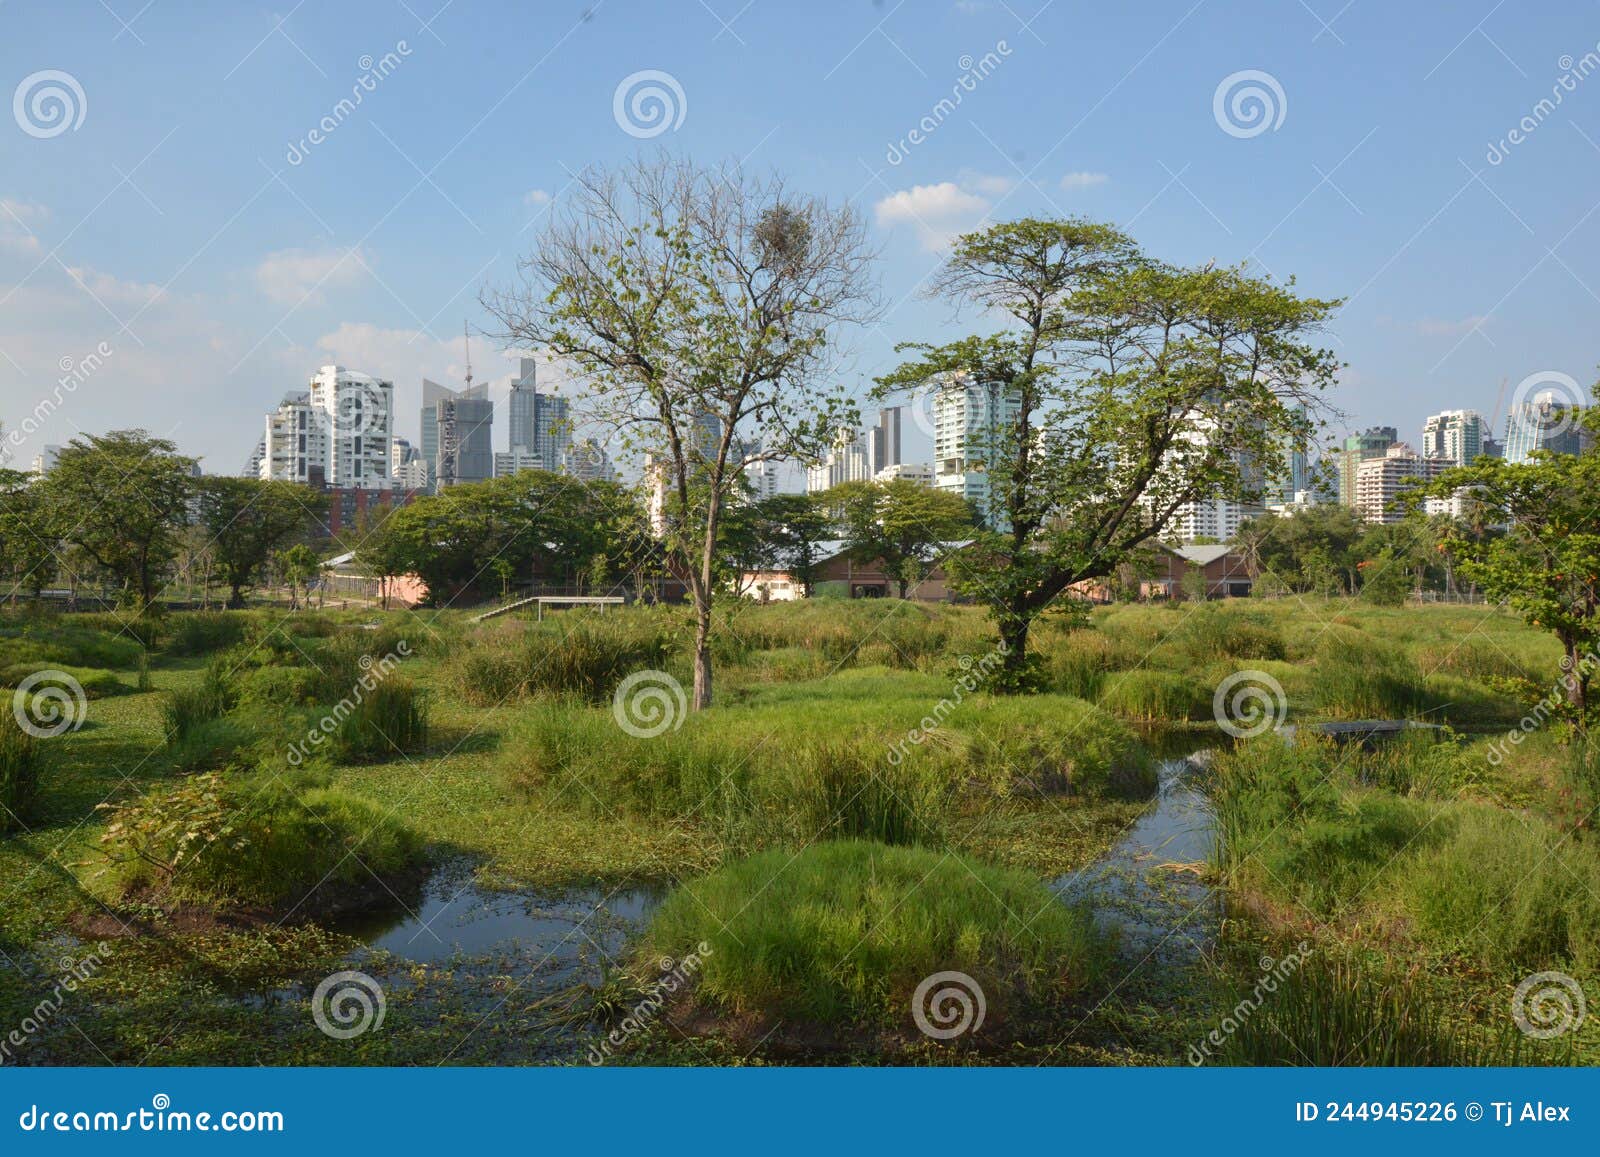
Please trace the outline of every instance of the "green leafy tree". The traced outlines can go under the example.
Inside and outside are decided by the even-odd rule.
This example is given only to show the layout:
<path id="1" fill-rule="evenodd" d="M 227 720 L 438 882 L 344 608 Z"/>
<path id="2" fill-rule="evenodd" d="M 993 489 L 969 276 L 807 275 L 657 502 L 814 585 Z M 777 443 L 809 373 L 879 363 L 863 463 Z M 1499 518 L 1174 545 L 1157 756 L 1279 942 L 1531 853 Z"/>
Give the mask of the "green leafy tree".
<path id="1" fill-rule="evenodd" d="M 8 469 L 0 469 L 0 574 L 5 577 L 10 591 L 25 590 L 37 596 L 57 570 L 54 530 L 45 497 L 32 475 Z"/>
<path id="2" fill-rule="evenodd" d="M 214 562 L 229 590 L 228 607 L 243 607 L 245 590 L 256 583 L 274 553 L 318 525 L 326 510 L 326 498 L 307 487 L 294 482 L 218 476 L 200 478 L 196 483 L 196 509 L 199 525 L 209 540 Z"/>
<path id="3" fill-rule="evenodd" d="M 196 460 L 179 455 L 174 444 L 137 429 L 75 439 L 61 450 L 55 463 L 40 485 L 52 516 L 55 536 L 81 551 L 102 571 L 113 578 L 141 613 L 153 604 L 179 550 L 181 532 L 188 519 L 188 502 L 194 491 L 192 473 Z"/>
<path id="4" fill-rule="evenodd" d="M 1562 646 L 1565 696 L 1572 713 L 1582 721 L 1589 710 L 1588 688 L 1594 672 L 1589 656 L 1600 643 L 1600 526 L 1593 505 L 1600 490 L 1600 452 L 1592 447 L 1575 456 L 1538 452 L 1530 462 L 1514 463 L 1486 457 L 1445 472 L 1430 484 L 1426 492 L 1445 497 L 1466 489 L 1490 521 L 1508 525 L 1505 534 L 1479 537 L 1460 527 L 1445 543 L 1464 575 L 1480 586 L 1491 600 L 1509 604 L 1531 624 L 1554 634 Z M 1582 420 L 1591 432 L 1600 432 L 1600 411 L 1589 411 Z"/>
<path id="5" fill-rule="evenodd" d="M 291 546 L 276 554 L 276 565 L 279 575 L 290 589 L 291 609 L 300 609 L 300 591 L 305 588 L 308 601 L 311 582 L 320 574 L 321 560 L 317 552 L 304 543 Z"/>
<path id="6" fill-rule="evenodd" d="M 1114 226 L 1075 219 L 1024 219 L 961 236 L 932 286 L 939 296 L 1006 321 L 1005 328 L 942 345 L 905 344 L 916 357 L 878 381 L 881 393 L 980 384 L 1016 413 L 970 443 L 965 456 L 987 474 L 991 496 L 984 520 L 992 527 L 954 561 L 956 582 L 990 609 L 1005 645 L 1008 685 L 1026 686 L 1028 626 L 1075 584 L 1106 576 L 1139 544 L 1162 537 L 1186 503 L 1222 495 L 1249 500 L 1286 471 L 1281 447 L 1306 442 L 1311 429 L 1307 411 L 1338 369 L 1333 354 L 1309 344 L 1338 303 L 1301 297 L 1293 289 L 1229 268 L 1180 268 L 1148 259 Z"/>
<path id="7" fill-rule="evenodd" d="M 587 387 L 596 419 L 618 429 L 627 450 L 647 457 L 647 479 L 662 495 L 661 532 L 669 569 L 688 587 L 694 612 L 693 706 L 700 710 L 712 702 L 711 628 L 714 597 L 725 583 L 721 568 L 723 516 L 739 495 L 744 469 L 755 462 L 814 457 L 830 433 L 856 417 L 833 371 L 835 333 L 875 312 L 865 225 L 856 210 L 793 193 L 780 179 L 754 179 L 732 164 L 710 171 L 666 156 L 612 171 L 583 173 L 523 269 L 522 286 L 485 299 L 511 345 L 548 350 L 566 362 Z"/>
<path id="8" fill-rule="evenodd" d="M 934 560 L 949 551 L 949 543 L 971 537 L 974 532 L 973 510 L 962 496 L 899 478 L 886 482 L 847 483 L 832 489 L 823 499 L 838 510 L 848 552 L 858 563 L 882 562 L 884 571 L 895 579 L 900 599 L 906 598 L 910 587 L 924 578 Z"/>
<path id="9" fill-rule="evenodd" d="M 770 546 L 774 568 L 788 573 L 800 584 L 805 597 L 812 597 L 820 566 L 824 560 L 822 544 L 835 536 L 837 529 L 830 511 L 814 494 L 776 494 L 755 504 L 763 535 Z"/>

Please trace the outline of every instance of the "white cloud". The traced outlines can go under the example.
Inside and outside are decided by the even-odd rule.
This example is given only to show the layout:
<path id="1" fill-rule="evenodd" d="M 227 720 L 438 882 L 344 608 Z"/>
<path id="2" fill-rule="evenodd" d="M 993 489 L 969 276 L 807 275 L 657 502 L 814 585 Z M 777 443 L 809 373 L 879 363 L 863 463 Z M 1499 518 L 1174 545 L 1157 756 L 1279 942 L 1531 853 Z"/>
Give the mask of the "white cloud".
<path id="1" fill-rule="evenodd" d="M 1011 191 L 1017 183 L 1013 178 L 997 175 L 987 175 L 967 168 L 958 172 L 957 183 L 962 189 L 988 197 L 998 197 Z"/>
<path id="2" fill-rule="evenodd" d="M 366 277 L 368 258 L 357 248 L 319 251 L 289 249 L 269 253 L 255 269 L 255 278 L 258 286 L 269 298 L 284 305 L 295 306 L 304 302 L 321 303 L 323 289 L 350 287 Z"/>
<path id="3" fill-rule="evenodd" d="M 29 255 L 37 255 L 43 251 L 43 246 L 35 234 L 36 228 L 48 215 L 48 211 L 44 206 L 7 198 L 0 198 L 0 248 Z"/>
<path id="4" fill-rule="evenodd" d="M 552 199 L 552 195 L 544 189 L 535 188 L 526 193 L 523 199 L 526 205 L 533 206 L 548 204 Z"/>
<path id="5" fill-rule="evenodd" d="M 947 181 L 931 185 L 918 185 L 906 190 L 900 190 L 878 201 L 874 206 L 876 219 L 880 226 L 891 228 L 903 224 L 914 225 L 922 247 L 933 252 L 942 248 L 953 236 L 976 226 L 992 203 L 982 195 L 962 188 L 954 182 Z"/>
<path id="6" fill-rule="evenodd" d="M 1076 171 L 1067 173 L 1059 180 L 1060 187 L 1064 190 L 1073 190 L 1086 188 L 1102 184 L 1108 181 L 1108 173 L 1094 171 Z"/>

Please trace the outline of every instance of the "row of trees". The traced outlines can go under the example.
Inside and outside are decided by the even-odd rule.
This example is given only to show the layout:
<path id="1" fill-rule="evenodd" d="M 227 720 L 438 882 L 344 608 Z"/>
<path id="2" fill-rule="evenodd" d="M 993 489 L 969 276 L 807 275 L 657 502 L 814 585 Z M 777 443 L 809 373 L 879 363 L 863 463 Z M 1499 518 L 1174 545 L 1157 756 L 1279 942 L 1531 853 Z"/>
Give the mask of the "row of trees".
<path id="1" fill-rule="evenodd" d="M 1178 266 L 1148 256 L 1115 226 L 1065 217 L 1006 222 L 957 238 L 931 292 L 981 320 L 986 329 L 950 343 L 902 345 L 909 359 L 876 383 L 883 397 L 923 390 L 939 379 L 982 383 L 1004 401 L 992 430 L 962 450 L 968 470 L 987 472 L 992 498 L 973 545 L 951 559 L 953 581 L 992 613 L 1005 647 L 1005 685 L 1022 688 L 1034 680 L 1028 628 L 1075 583 L 1109 576 L 1140 546 L 1159 539 L 1184 504 L 1220 492 L 1239 494 L 1274 481 L 1278 445 L 1310 436 L 1309 408 L 1336 374 L 1336 359 L 1312 340 L 1336 305 L 1234 268 Z M 484 296 L 510 346 L 550 349 L 584 383 L 597 411 L 645 454 L 666 488 L 664 561 L 688 586 L 696 612 L 693 705 L 709 705 L 713 689 L 709 636 L 725 527 L 745 466 L 770 458 L 816 460 L 835 431 L 860 419 L 838 386 L 837 369 L 853 329 L 880 313 L 863 223 L 855 210 L 794 192 L 778 179 L 752 179 L 736 165 L 707 170 L 664 156 L 579 176 L 511 287 Z M 1244 461 L 1267 465 L 1266 477 L 1244 475 Z"/>
<path id="2" fill-rule="evenodd" d="M 7 469 L 0 471 L 0 570 L 11 589 L 36 593 L 59 580 L 76 587 L 89 580 L 110 584 L 125 602 L 141 611 L 152 605 L 180 565 L 201 573 L 204 587 L 214 580 L 227 588 L 229 605 L 238 605 L 282 552 L 312 536 L 323 523 L 326 503 L 319 493 L 294 483 L 196 475 L 196 460 L 179 454 L 174 444 L 138 429 L 76 439 L 62 449 L 52 469 L 42 478 Z"/>

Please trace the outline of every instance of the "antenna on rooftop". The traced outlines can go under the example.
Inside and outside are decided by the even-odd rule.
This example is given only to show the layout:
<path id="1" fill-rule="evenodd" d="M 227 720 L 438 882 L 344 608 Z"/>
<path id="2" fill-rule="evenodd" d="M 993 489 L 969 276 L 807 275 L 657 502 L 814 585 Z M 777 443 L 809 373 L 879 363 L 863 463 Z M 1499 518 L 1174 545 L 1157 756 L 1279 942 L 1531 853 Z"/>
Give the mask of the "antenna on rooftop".
<path id="1" fill-rule="evenodd" d="M 464 341 L 466 362 L 465 383 L 466 390 L 470 390 L 473 378 L 470 361 L 470 340 L 468 324 L 464 319 L 463 326 Z"/>

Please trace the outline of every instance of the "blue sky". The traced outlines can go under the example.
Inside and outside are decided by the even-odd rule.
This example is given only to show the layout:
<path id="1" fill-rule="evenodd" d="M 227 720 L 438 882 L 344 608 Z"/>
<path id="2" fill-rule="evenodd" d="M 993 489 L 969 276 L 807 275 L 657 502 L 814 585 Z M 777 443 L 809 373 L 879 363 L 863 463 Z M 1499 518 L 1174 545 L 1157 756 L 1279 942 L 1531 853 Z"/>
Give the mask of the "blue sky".
<path id="1" fill-rule="evenodd" d="M 858 204 L 871 221 L 890 311 L 879 330 L 858 336 L 849 381 L 892 365 L 892 342 L 954 334 L 947 311 L 912 294 L 937 261 L 940 238 L 988 218 L 1066 212 L 1125 224 L 1151 253 L 1179 262 L 1251 260 L 1317 296 L 1348 297 L 1331 342 L 1349 366 L 1335 399 L 1356 427 L 1383 421 L 1415 440 L 1425 414 L 1456 405 L 1498 411 L 1521 380 L 1547 371 L 1593 381 L 1600 307 L 1600 73 L 1572 79 L 1600 41 L 1600 4 L 1302 2 L 1097 4 L 1002 0 L 508 3 L 426 0 L 261 5 L 142 0 L 40 3 L 0 2 L 0 97 L 21 93 L 21 110 L 0 118 L 0 420 L 12 431 L 101 343 L 112 352 L 12 449 L 18 459 L 82 433 L 138 424 L 172 437 L 216 472 L 237 470 L 276 399 L 332 360 L 397 381 L 401 434 L 414 437 L 421 377 L 460 378 L 462 320 L 485 327 L 479 288 L 507 280 L 576 170 L 665 146 L 707 162 L 733 157 L 784 171 L 799 187 Z M 648 140 L 626 133 L 612 114 L 618 84 L 643 69 L 669 73 L 682 93 L 681 122 Z M 1282 93 L 1271 128 L 1218 123 L 1213 100 L 1225 78 L 1248 69 L 1268 74 Z M 322 142 L 288 155 L 387 52 L 395 62 Z M 54 84 L 83 115 L 62 131 L 26 98 Z M 479 339 L 473 369 L 502 386 L 511 363 Z M 992 64 L 948 116 L 933 110 L 988 53 Z M 941 123 L 891 164 L 888 150 L 928 115 Z M 1527 116 L 1536 126 L 1492 164 L 1486 154 Z M 1567 75 L 1559 107 L 1534 112 Z"/>

